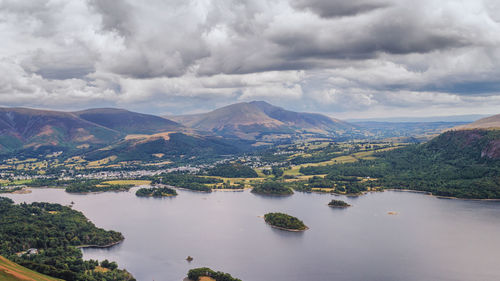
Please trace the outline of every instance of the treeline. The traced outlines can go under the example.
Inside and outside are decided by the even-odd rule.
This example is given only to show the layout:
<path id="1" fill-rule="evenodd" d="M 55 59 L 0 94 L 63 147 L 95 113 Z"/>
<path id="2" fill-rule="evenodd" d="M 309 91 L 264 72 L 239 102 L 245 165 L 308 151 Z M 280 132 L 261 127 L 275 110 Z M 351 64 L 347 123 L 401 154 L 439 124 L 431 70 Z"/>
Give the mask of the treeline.
<path id="1" fill-rule="evenodd" d="M 267 195 L 277 195 L 281 196 L 294 194 L 293 193 L 293 191 L 288 187 L 283 184 L 283 183 L 275 181 L 266 181 L 266 182 L 255 184 L 251 192 L 253 193 Z"/>
<path id="2" fill-rule="evenodd" d="M 276 227 L 288 229 L 293 230 L 303 230 L 307 229 L 307 228 L 303 222 L 297 218 L 283 213 L 268 213 L 264 215 L 265 222 L 269 224 Z"/>
<path id="3" fill-rule="evenodd" d="M 230 178 L 257 178 L 258 176 L 255 170 L 250 167 L 243 165 L 240 163 L 230 163 L 226 164 L 220 164 L 212 168 L 207 170 L 207 174 L 210 176 L 216 176 Z"/>
<path id="4" fill-rule="evenodd" d="M 84 181 L 75 182 L 68 184 L 66 188 L 66 192 L 71 193 L 93 192 L 112 191 L 127 191 L 135 185 L 129 184 L 108 184 L 99 180 L 88 180 Z"/>
<path id="5" fill-rule="evenodd" d="M 188 274 L 188 278 L 193 281 L 199 281 L 200 277 L 209 277 L 215 279 L 215 281 L 241 281 L 240 279 L 232 277 L 230 274 L 218 271 L 214 271 L 209 268 L 205 267 L 201 268 L 197 268 L 189 270 Z"/>
<path id="6" fill-rule="evenodd" d="M 223 183 L 223 181 L 219 179 L 198 176 L 190 174 L 170 173 L 163 173 L 162 175 L 156 176 L 152 180 L 152 184 L 164 184 L 173 186 L 192 190 L 197 191 L 207 192 L 211 192 L 212 188 L 207 184 L 212 184 Z"/>
<path id="7" fill-rule="evenodd" d="M 176 196 L 177 194 L 176 190 L 166 187 L 154 187 L 150 188 L 141 188 L 136 191 L 136 196 L 143 197 L 161 197 Z"/>
<path id="8" fill-rule="evenodd" d="M 93 271 L 97 265 L 97 261 L 90 260 L 86 261 L 82 259 L 82 252 L 75 246 L 91 245 L 106 246 L 123 240 L 123 235 L 118 232 L 105 230 L 98 228 L 81 213 L 70 208 L 58 204 L 42 203 L 23 204 L 15 205 L 11 199 L 0 197 L 0 254 L 21 265 L 44 274 L 70 281 L 75 280 L 95 281 L 106 280 L 135 280 L 128 272 L 114 268 L 107 272 L 97 272 Z M 37 249 L 38 253 L 23 253 L 31 247 Z"/>

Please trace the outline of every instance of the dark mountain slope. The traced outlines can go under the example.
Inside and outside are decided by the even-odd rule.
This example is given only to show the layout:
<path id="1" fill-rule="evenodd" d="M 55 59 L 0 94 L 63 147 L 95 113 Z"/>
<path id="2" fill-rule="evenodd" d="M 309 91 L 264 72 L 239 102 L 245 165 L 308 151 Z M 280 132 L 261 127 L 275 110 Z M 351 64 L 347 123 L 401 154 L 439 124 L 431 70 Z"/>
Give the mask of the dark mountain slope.
<path id="1" fill-rule="evenodd" d="M 85 120 L 89 121 L 120 132 L 124 134 L 151 134 L 169 131 L 177 131 L 183 129 L 180 124 L 164 118 L 152 115 L 137 113 L 122 109 L 102 108 L 92 109 L 74 112 L 74 114 Z"/>
<path id="2" fill-rule="evenodd" d="M 198 159 L 206 157 L 211 157 L 236 153 L 250 149 L 250 143 L 229 141 L 219 137 L 194 135 L 176 132 L 172 133 L 164 133 L 148 136 L 138 136 L 133 138 L 129 138 L 113 144 L 103 149 L 96 150 L 86 154 L 85 157 L 88 160 L 96 160 L 111 156 L 117 156 L 117 161 L 146 160 L 158 159 L 158 154 L 164 159 L 188 159 L 192 157 Z"/>

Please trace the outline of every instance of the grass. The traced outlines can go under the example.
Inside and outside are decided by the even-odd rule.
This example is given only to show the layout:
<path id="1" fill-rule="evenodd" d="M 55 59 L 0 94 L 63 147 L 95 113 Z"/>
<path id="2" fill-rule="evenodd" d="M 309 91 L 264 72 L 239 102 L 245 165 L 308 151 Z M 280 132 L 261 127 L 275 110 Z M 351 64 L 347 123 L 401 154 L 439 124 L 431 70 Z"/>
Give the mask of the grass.
<path id="1" fill-rule="evenodd" d="M 17 281 L 21 280 L 32 281 L 61 281 L 63 280 L 44 275 L 28 269 L 8 260 L 0 255 L 0 280 L 5 281 Z"/>
<path id="2" fill-rule="evenodd" d="M 106 272 L 110 271 L 110 269 L 99 266 L 96 266 L 94 269 L 95 272 Z"/>
<path id="3" fill-rule="evenodd" d="M 151 184 L 151 181 L 149 180 L 112 180 L 103 182 L 104 184 L 113 185 L 133 185 L 137 186 L 142 185 L 147 185 Z"/>
<path id="4" fill-rule="evenodd" d="M 113 161 L 117 159 L 117 156 L 113 155 L 114 156 L 107 157 L 100 160 L 93 161 L 88 163 L 88 168 L 99 168 L 103 165 L 108 164 L 108 163 Z"/>

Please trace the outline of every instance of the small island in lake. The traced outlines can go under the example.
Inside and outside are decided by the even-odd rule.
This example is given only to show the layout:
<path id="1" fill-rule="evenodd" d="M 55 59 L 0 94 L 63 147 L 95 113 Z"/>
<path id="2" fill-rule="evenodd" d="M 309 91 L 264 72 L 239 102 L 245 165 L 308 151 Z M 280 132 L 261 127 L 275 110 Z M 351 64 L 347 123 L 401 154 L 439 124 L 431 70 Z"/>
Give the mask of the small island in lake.
<path id="1" fill-rule="evenodd" d="M 282 213 L 269 213 L 264 215 L 264 218 L 265 222 L 273 227 L 284 230 L 291 231 L 304 231 L 308 229 L 308 228 L 302 221 L 295 217 Z"/>
<path id="2" fill-rule="evenodd" d="M 282 183 L 274 181 L 270 181 L 255 185 L 251 192 L 253 193 L 265 195 L 284 196 L 293 194 L 293 192 L 290 188 L 283 185 Z"/>
<path id="3" fill-rule="evenodd" d="M 150 188 L 141 188 L 136 191 L 136 196 L 141 197 L 167 197 L 176 196 L 177 194 L 176 190 L 166 187 L 154 187 Z"/>
<path id="4" fill-rule="evenodd" d="M 189 270 L 188 275 L 188 280 L 193 281 L 213 281 L 211 280 L 220 281 L 241 281 L 241 279 L 235 278 L 230 275 L 230 274 L 218 271 L 216 272 L 209 268 L 205 267 L 201 268 L 197 268 Z"/>
<path id="5" fill-rule="evenodd" d="M 332 199 L 328 204 L 328 206 L 335 208 L 343 208 L 350 207 L 351 205 L 345 202 L 346 201 Z"/>

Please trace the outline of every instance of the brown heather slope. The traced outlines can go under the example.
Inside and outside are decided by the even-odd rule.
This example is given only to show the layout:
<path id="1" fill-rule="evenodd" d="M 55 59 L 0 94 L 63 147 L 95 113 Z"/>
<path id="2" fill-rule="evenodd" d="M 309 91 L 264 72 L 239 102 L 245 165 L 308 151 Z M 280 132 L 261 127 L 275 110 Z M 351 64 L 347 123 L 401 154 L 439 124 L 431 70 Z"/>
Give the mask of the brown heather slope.
<path id="1" fill-rule="evenodd" d="M 455 130 L 479 129 L 500 129 L 500 114 L 492 116 L 484 118 L 483 118 L 472 123 L 460 126 L 453 128 Z"/>
<path id="2" fill-rule="evenodd" d="M 69 112 L 64 112 L 32 109 L 26 108 L 0 108 L 0 142 L 5 150 L 13 150 L 23 148 L 37 148 L 41 146 L 59 146 L 76 145 L 85 143 L 98 144 L 110 142 L 119 139 L 120 133 L 116 131 L 82 119 Z"/>

